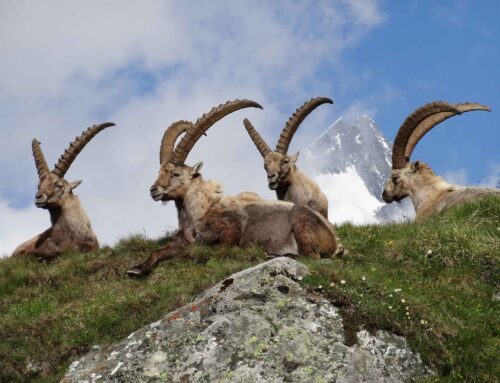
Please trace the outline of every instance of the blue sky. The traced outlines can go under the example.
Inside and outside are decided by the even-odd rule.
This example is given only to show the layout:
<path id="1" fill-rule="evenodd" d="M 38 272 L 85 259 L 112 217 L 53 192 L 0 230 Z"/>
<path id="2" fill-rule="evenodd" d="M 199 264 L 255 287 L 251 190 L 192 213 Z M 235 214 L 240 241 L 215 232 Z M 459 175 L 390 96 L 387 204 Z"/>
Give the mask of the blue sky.
<path id="1" fill-rule="evenodd" d="M 402 121 L 415 107 L 433 100 L 444 100 L 452 102 L 475 101 L 488 105 L 493 109 L 492 113 L 474 112 L 448 120 L 423 139 L 415 151 L 413 157 L 427 162 L 440 174 L 463 170 L 467 173 L 466 182 L 475 183 L 490 172 L 492 167 L 500 162 L 500 133 L 498 116 L 500 104 L 500 51 L 498 43 L 500 39 L 500 1 L 412 1 L 392 1 L 384 3 L 387 20 L 363 39 L 358 46 L 346 53 L 344 60 L 352 65 L 349 70 L 357 74 L 365 74 L 370 78 L 345 96 L 349 100 L 363 100 L 363 94 L 373 95 L 379 92 L 384 100 L 384 88 L 387 101 L 378 104 L 375 119 L 384 132 L 391 140 Z"/>
<path id="2" fill-rule="evenodd" d="M 84 178 L 77 191 L 101 241 L 109 244 L 125 234 L 141 232 L 152 237 L 177 226 L 174 206 L 163 208 L 150 199 L 147 192 L 156 175 L 159 141 L 167 125 L 179 119 L 194 120 L 215 105 L 236 98 L 251 98 L 261 103 L 265 109 L 240 111 L 218 123 L 191 153 L 187 163 L 203 160 L 205 177 L 220 180 L 229 194 L 252 189 L 267 198 L 276 198 L 266 187 L 261 160 L 242 127 L 241 120 L 248 116 L 272 146 L 291 111 L 313 96 L 330 96 L 336 104 L 319 107 L 303 124 L 292 143 L 291 150 L 302 149 L 338 118 L 370 114 L 390 141 L 407 115 L 420 105 L 435 100 L 480 102 L 492 107 L 493 113 L 473 112 L 450 119 L 427 135 L 415 149 L 413 158 L 429 163 L 437 173 L 457 182 L 496 184 L 500 178 L 499 126 L 500 102 L 500 22 L 500 0 L 400 1 L 354 0 L 305 1 L 142 1 L 88 1 L 77 5 L 54 0 L 47 4 L 21 0 L 0 3 L 0 136 L 0 255 L 48 227 L 48 213 L 32 206 L 37 180 L 30 145 L 33 136 L 40 140 L 49 164 L 54 163 L 72 138 L 92 123 L 110 119 L 118 124 L 95 138 L 79 156 L 66 176 L 71 180 Z"/>

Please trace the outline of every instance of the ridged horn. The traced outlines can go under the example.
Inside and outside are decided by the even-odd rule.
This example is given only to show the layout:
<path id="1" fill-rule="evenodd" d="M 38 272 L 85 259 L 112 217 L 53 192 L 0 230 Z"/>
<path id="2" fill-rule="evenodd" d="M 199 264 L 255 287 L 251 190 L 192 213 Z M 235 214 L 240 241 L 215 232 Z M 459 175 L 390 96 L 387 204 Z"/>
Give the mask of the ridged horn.
<path id="1" fill-rule="evenodd" d="M 434 127 L 440 123 L 453 116 L 458 114 L 455 112 L 440 112 L 426 118 L 413 132 L 410 137 L 406 146 L 405 156 L 408 161 L 414 149 L 418 142 L 422 139 L 424 135 Z M 459 104 L 454 104 L 457 110 L 461 113 L 480 110 L 485 111 L 491 111 L 490 107 L 477 103 L 461 103 Z"/>
<path id="2" fill-rule="evenodd" d="M 33 139 L 32 142 L 32 150 L 35 163 L 39 178 L 40 178 L 44 175 L 50 173 L 48 166 L 41 148 L 40 143 L 37 139 Z"/>
<path id="3" fill-rule="evenodd" d="M 323 97 L 316 97 L 306 102 L 294 112 L 285 125 L 281 133 L 276 147 L 276 151 L 283 154 L 287 153 L 290 143 L 296 131 L 305 118 L 315 109 L 319 106 L 326 103 L 333 104 L 333 100 L 329 98 Z"/>
<path id="4" fill-rule="evenodd" d="M 83 131 L 81 135 L 77 137 L 71 142 L 69 146 L 62 155 L 61 155 L 52 172 L 58 176 L 62 178 L 65 174 L 77 156 L 89 141 L 97 134 L 104 129 L 108 127 L 115 126 L 115 124 L 111 122 L 107 122 L 98 125 L 94 125 Z"/>
<path id="5" fill-rule="evenodd" d="M 271 152 L 271 150 L 264 140 L 260 135 L 255 129 L 250 121 L 246 118 L 243 121 L 244 125 L 252 140 L 255 145 L 259 151 L 261 155 L 265 158 L 267 154 Z"/>
<path id="6" fill-rule="evenodd" d="M 227 115 L 237 110 L 249 107 L 254 107 L 263 109 L 261 105 L 253 101 L 244 99 L 245 100 L 239 100 L 229 101 L 214 108 L 209 112 L 201 116 L 193 126 L 193 128 L 188 130 L 176 147 L 170 161 L 171 162 L 177 165 L 182 165 L 195 144 L 202 135 L 215 123 Z"/>
<path id="7" fill-rule="evenodd" d="M 188 121 L 182 121 L 182 120 L 173 123 L 166 129 L 161 142 L 160 151 L 160 164 L 162 164 L 169 160 L 172 155 L 174 148 L 175 143 L 179 136 L 185 132 L 192 127 L 192 123 Z"/>
<path id="8" fill-rule="evenodd" d="M 392 159 L 392 169 L 398 169 L 402 168 L 408 163 L 409 159 L 405 155 L 407 145 L 411 135 L 429 117 L 438 113 L 449 112 L 455 114 L 460 114 L 461 112 L 454 105 L 441 101 L 437 101 L 426 104 L 416 109 L 413 113 L 409 115 L 399 129 L 393 144 Z"/>

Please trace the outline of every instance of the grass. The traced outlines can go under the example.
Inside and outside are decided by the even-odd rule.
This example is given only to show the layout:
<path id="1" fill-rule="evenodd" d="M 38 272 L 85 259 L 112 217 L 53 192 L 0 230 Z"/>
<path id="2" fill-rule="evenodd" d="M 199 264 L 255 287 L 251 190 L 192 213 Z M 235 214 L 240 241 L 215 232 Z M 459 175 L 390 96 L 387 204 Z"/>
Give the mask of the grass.
<path id="1" fill-rule="evenodd" d="M 68 254 L 49 264 L 29 259 L 5 259 L 0 261 L 0 356 L 0 382 L 54 382 L 59 381 L 70 362 L 96 344 L 109 344 L 119 340 L 139 328 L 156 320 L 170 311 L 190 301 L 195 294 L 216 283 L 226 276 L 260 262 L 265 259 L 264 252 L 257 248 L 244 249 L 192 246 L 186 252 L 187 260 L 179 260 L 163 264 L 146 280 L 134 280 L 125 276 L 125 271 L 143 260 L 151 251 L 159 248 L 166 240 L 152 241 L 139 236 L 132 236 L 121 241 L 113 248 L 105 248 L 96 253 L 84 254 Z"/>
<path id="2" fill-rule="evenodd" d="M 321 284 L 323 293 L 341 308 L 346 332 L 346 343 L 353 343 L 358 329 L 362 327 L 372 331 L 386 329 L 405 336 L 413 349 L 421 353 L 423 360 L 438 373 L 426 382 L 499 382 L 500 339 L 499 334 L 500 303 L 491 297 L 500 290 L 500 199 L 484 199 L 419 223 L 358 227 L 344 224 L 337 229 L 350 253 L 343 259 L 315 261 L 302 259 L 313 272 L 301 282 L 308 288 L 317 289 Z M 187 250 L 185 259 L 161 264 L 147 280 L 133 280 L 124 276 L 125 270 L 138 263 L 168 240 L 151 241 L 139 236 L 133 236 L 119 242 L 115 247 L 88 254 L 68 254 L 49 264 L 27 259 L 0 259 L 0 382 L 55 382 L 59 380 L 70 362 L 97 344 L 109 344 L 121 339 L 138 328 L 191 300 L 194 295 L 232 273 L 263 261 L 264 253 L 257 248 L 244 249 L 192 246 Z"/>
<path id="3" fill-rule="evenodd" d="M 347 344 L 355 341 L 355 333 L 361 327 L 372 330 L 385 329 L 407 337 L 412 349 L 421 353 L 424 362 L 438 373 L 427 382 L 498 382 L 500 378 L 500 302 L 494 300 L 492 296 L 500 291 L 500 199 L 490 198 L 466 205 L 419 223 L 393 224 L 381 226 L 355 227 L 347 224 L 338 228 L 339 233 L 350 253 L 346 259 L 325 263 L 302 259 L 314 272 L 304 280 L 304 284 L 314 289 L 320 285 L 327 297 L 340 306 L 345 323 Z"/>

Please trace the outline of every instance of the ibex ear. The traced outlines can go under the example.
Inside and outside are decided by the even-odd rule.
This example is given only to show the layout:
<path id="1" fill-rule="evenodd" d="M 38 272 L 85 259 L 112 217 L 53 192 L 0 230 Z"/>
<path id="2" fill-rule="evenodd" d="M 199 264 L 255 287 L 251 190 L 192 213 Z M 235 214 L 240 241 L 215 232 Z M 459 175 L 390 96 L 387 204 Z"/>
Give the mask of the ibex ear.
<path id="1" fill-rule="evenodd" d="M 291 156 L 290 155 L 290 160 L 295 164 L 298 159 L 300 151 L 299 153 L 299 150 L 295 155 Z"/>
<path id="2" fill-rule="evenodd" d="M 82 182 L 82 180 L 76 180 L 78 181 L 70 182 L 69 185 L 70 190 L 72 190 L 79 186 Z"/>
<path id="3" fill-rule="evenodd" d="M 412 173 L 416 172 L 420 167 L 420 161 L 416 161 L 412 164 L 411 169 Z"/>
<path id="4" fill-rule="evenodd" d="M 194 176 L 198 176 L 201 169 L 203 165 L 203 162 L 199 162 L 192 167 L 191 175 L 194 177 Z"/>

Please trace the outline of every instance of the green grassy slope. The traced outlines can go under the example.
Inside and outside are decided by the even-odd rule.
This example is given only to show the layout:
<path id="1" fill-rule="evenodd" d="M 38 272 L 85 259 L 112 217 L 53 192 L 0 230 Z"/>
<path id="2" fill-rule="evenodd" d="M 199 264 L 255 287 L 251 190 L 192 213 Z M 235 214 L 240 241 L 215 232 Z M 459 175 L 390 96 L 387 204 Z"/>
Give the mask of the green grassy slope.
<path id="1" fill-rule="evenodd" d="M 328 261 L 301 260 L 309 265 L 313 273 L 303 280 L 303 284 L 313 289 L 320 289 L 329 298 L 341 306 L 347 332 L 346 342 L 354 341 L 354 334 L 360 326 L 373 330 L 386 329 L 407 336 L 412 347 L 421 353 L 424 361 L 438 372 L 435 382 L 497 382 L 499 377 L 500 340 L 499 333 L 500 303 L 491 298 L 500 288 L 500 199 L 486 199 L 417 224 L 354 227 L 345 224 L 337 229 L 350 253 L 343 259 Z M 257 248 L 245 249 L 210 248 L 198 246 L 189 247 L 185 259 L 161 264 L 147 280 L 131 280 L 124 275 L 125 270 L 143 260 L 150 252 L 163 244 L 166 240 L 154 241 L 135 236 L 124 240 L 114 246 L 89 255 L 67 254 L 49 265 L 27 259 L 6 259 L 0 261 L 0 382 L 30 381 L 35 382 L 53 382 L 59 379 L 70 362 L 96 344 L 110 344 L 190 300 L 197 293 L 232 273 L 265 260 L 265 254 Z"/>

